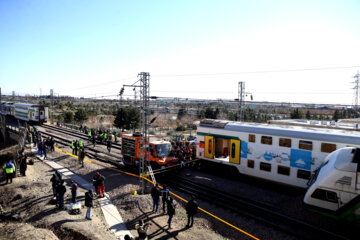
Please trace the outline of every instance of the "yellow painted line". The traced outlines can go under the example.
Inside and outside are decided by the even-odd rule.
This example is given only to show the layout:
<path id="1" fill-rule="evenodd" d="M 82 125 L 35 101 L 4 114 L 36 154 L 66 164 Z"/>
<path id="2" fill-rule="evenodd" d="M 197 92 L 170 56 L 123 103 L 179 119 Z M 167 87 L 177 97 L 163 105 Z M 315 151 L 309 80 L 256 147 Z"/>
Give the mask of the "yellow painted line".
<path id="1" fill-rule="evenodd" d="M 253 239 L 258 240 L 260 239 L 256 237 L 237 227 L 220 218 L 209 212 L 199 207 L 198 208 L 198 209 L 212 217 L 218 220 L 235 229 L 248 236 L 252 238 Z M 147 178 L 146 177 L 135 174 L 134 174 L 117 169 L 111 168 L 96 162 L 94 162 L 85 158 L 84 161 L 95 164 L 104 168 L 105 168 L 118 172 L 136 177 L 141 178 L 153 184 L 155 184 L 154 182 Z M 74 155 L 54 146 L 56 147 L 54 148 L 68 155 L 78 158 L 78 156 Z M 188 201 L 179 196 L 174 193 L 170 192 L 171 194 L 180 200 L 184 201 L 186 204 Z M 159 185 L 160 188 L 164 188 L 163 187 Z"/>

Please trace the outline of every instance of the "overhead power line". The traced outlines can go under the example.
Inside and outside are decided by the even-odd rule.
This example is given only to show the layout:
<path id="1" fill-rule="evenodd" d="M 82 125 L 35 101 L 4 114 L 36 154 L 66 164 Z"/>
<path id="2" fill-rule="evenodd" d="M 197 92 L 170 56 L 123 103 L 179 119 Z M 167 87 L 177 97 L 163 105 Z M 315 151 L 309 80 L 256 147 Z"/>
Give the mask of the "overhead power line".
<path id="1" fill-rule="evenodd" d="M 106 82 L 104 82 L 97 84 L 84 86 L 80 88 L 71 89 L 67 90 L 59 91 L 59 93 L 65 92 L 69 92 L 79 90 L 88 89 L 86 88 L 91 88 L 99 86 L 101 86 L 105 85 L 119 82 L 128 80 L 136 78 L 137 77 L 128 77 L 130 78 L 126 78 L 118 80 Z"/>
<path id="2" fill-rule="evenodd" d="M 188 74 L 158 75 L 153 75 L 153 77 L 188 77 L 203 76 L 207 76 L 228 75 L 233 75 L 248 74 L 252 74 L 273 73 L 280 73 L 291 72 L 310 71 L 331 70 L 345 69 L 358 68 L 360 67 L 360 66 L 343 66 L 341 67 L 334 67 L 314 68 L 293 69 L 273 70 L 252 71 L 237 72 L 225 73 L 202 73 Z"/>

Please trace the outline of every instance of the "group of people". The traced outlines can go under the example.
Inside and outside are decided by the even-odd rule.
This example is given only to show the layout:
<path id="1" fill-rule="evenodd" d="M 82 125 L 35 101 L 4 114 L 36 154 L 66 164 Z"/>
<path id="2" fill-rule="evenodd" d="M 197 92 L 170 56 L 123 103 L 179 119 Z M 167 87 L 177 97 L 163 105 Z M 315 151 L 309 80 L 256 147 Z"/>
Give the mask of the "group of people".
<path id="1" fill-rule="evenodd" d="M 85 147 L 82 141 L 80 140 L 73 140 L 71 144 L 72 152 L 72 154 L 77 156 L 78 158 L 79 163 L 83 168 L 84 166 L 84 160 L 86 155 L 85 148 Z"/>
<path id="2" fill-rule="evenodd" d="M 189 145 L 191 144 L 187 141 L 183 141 L 175 142 L 177 141 L 172 141 L 171 144 L 172 146 L 171 151 L 171 155 L 175 156 L 179 161 L 180 162 L 182 167 L 184 167 L 186 162 L 196 159 L 196 145 Z"/>
<path id="3" fill-rule="evenodd" d="M 11 153 L 7 154 L 2 157 L 5 162 L 5 164 L 1 167 L 5 170 L 6 176 L 6 184 L 10 183 L 8 182 L 12 183 L 13 178 L 16 173 L 16 168 L 15 164 L 14 157 Z M 19 153 L 19 157 L 17 159 L 17 166 L 19 166 L 20 174 L 22 176 L 26 176 L 27 164 L 27 157 L 22 149 Z"/>
<path id="4" fill-rule="evenodd" d="M 66 192 L 66 188 L 64 185 L 64 181 L 62 178 L 61 174 L 57 171 L 55 171 L 55 172 L 50 180 L 52 182 L 53 198 L 56 202 L 56 207 L 60 210 L 66 209 L 64 207 L 64 196 Z M 92 213 L 93 201 L 95 197 L 92 190 L 90 188 L 85 194 L 85 206 L 88 208 L 86 214 L 86 219 L 92 220 L 91 219 Z M 71 202 L 76 204 L 77 200 L 77 195 L 78 185 L 76 182 L 72 180 L 71 182 L 71 186 L 70 188 L 72 197 L 71 198 Z"/>
<path id="5" fill-rule="evenodd" d="M 171 224 L 173 217 L 175 214 L 175 209 L 176 205 L 174 202 L 169 190 L 165 184 L 162 189 L 161 191 L 158 184 L 157 184 L 152 188 L 151 193 L 151 194 L 153 201 L 153 211 L 157 213 L 159 206 L 160 195 L 161 196 L 162 202 L 163 213 L 167 212 L 168 216 L 169 216 L 168 221 L 168 225 L 169 229 L 172 229 Z M 198 206 L 195 200 L 194 196 L 192 196 L 190 202 L 189 200 L 186 206 L 186 211 L 188 218 L 188 222 L 186 226 L 187 227 L 192 227 L 193 225 L 193 220 L 194 216 L 197 212 Z"/>

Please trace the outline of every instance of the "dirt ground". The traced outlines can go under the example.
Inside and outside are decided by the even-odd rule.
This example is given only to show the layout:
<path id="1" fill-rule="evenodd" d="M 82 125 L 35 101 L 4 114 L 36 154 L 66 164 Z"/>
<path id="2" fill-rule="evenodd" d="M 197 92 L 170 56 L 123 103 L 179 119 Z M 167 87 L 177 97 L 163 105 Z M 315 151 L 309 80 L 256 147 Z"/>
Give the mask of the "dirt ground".
<path id="1" fill-rule="evenodd" d="M 93 221 L 85 220 L 86 207 L 80 215 L 71 215 L 65 210 L 57 210 L 55 205 L 50 204 L 52 193 L 50 179 L 54 171 L 48 165 L 33 157 L 28 157 L 34 159 L 34 165 L 28 165 L 26 176 L 14 178 L 12 184 L 0 183 L 0 211 L 2 215 L 0 227 L 0 239 L 75 239 L 94 240 L 99 239 L 104 240 L 117 238 L 110 232 L 100 209 L 97 205 L 93 212 Z M 168 229 L 167 224 L 168 216 L 161 213 L 152 213 L 152 198 L 149 194 L 141 195 L 131 195 L 129 190 L 138 188 L 138 179 L 133 177 L 106 169 L 102 166 L 86 163 L 86 168 L 80 168 L 74 158 L 59 151 L 48 154 L 50 158 L 84 178 L 90 181 L 95 171 L 99 171 L 106 176 L 106 190 L 122 216 L 133 236 L 137 236 L 135 225 L 139 219 L 152 223 L 149 232 L 149 239 L 212 239 L 216 240 L 227 239 L 213 230 L 210 222 L 199 214 L 192 229 L 186 229 L 186 214 L 182 203 L 177 201 L 176 213 L 172 225 L 173 229 Z M 67 189 L 65 197 L 65 206 L 69 204 L 71 199 L 70 186 L 70 180 L 65 178 Z M 84 198 L 85 190 L 78 187 L 78 198 L 84 206 Z"/>
<path id="2" fill-rule="evenodd" d="M 8 218 L 4 217 L 0 218 L 1 222 L 0 228 L 1 230 L 0 239 L 85 239 L 83 240 L 92 239 L 110 239 L 108 240 L 117 239 L 110 232 L 104 221 L 100 207 L 94 207 L 92 222 L 85 219 L 86 208 L 82 209 L 81 214 L 77 215 L 71 215 L 65 210 L 57 210 L 55 205 L 49 203 L 52 196 L 52 191 L 50 179 L 54 171 L 46 164 L 33 157 L 34 161 L 34 165 L 28 165 L 26 176 L 18 177 L 13 179 L 13 183 L 5 185 L 5 181 L 0 184 L 0 202 L 2 214 L 6 216 L 12 216 Z M 69 205 L 71 196 L 69 179 L 64 178 L 66 184 L 67 190 L 65 197 L 65 204 Z M 84 206 L 84 189 L 78 188 L 78 199 Z"/>

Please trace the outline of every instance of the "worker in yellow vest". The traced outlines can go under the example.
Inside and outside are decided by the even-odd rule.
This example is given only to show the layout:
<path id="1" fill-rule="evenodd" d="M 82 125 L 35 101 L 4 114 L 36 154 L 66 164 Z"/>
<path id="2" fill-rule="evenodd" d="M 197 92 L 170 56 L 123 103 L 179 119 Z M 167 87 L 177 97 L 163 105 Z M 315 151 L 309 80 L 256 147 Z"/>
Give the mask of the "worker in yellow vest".
<path id="1" fill-rule="evenodd" d="M 8 180 L 10 179 L 10 183 L 12 183 L 13 173 L 14 173 L 16 169 L 15 170 L 15 165 L 10 161 L 12 160 L 8 160 L 8 162 L 4 164 L 5 165 L 1 168 L 5 169 L 6 173 L 6 184 L 8 184 Z"/>
<path id="2" fill-rule="evenodd" d="M 75 144 L 76 144 L 74 139 L 71 144 L 72 152 L 73 156 L 75 153 L 75 146 L 76 148 Z"/>

